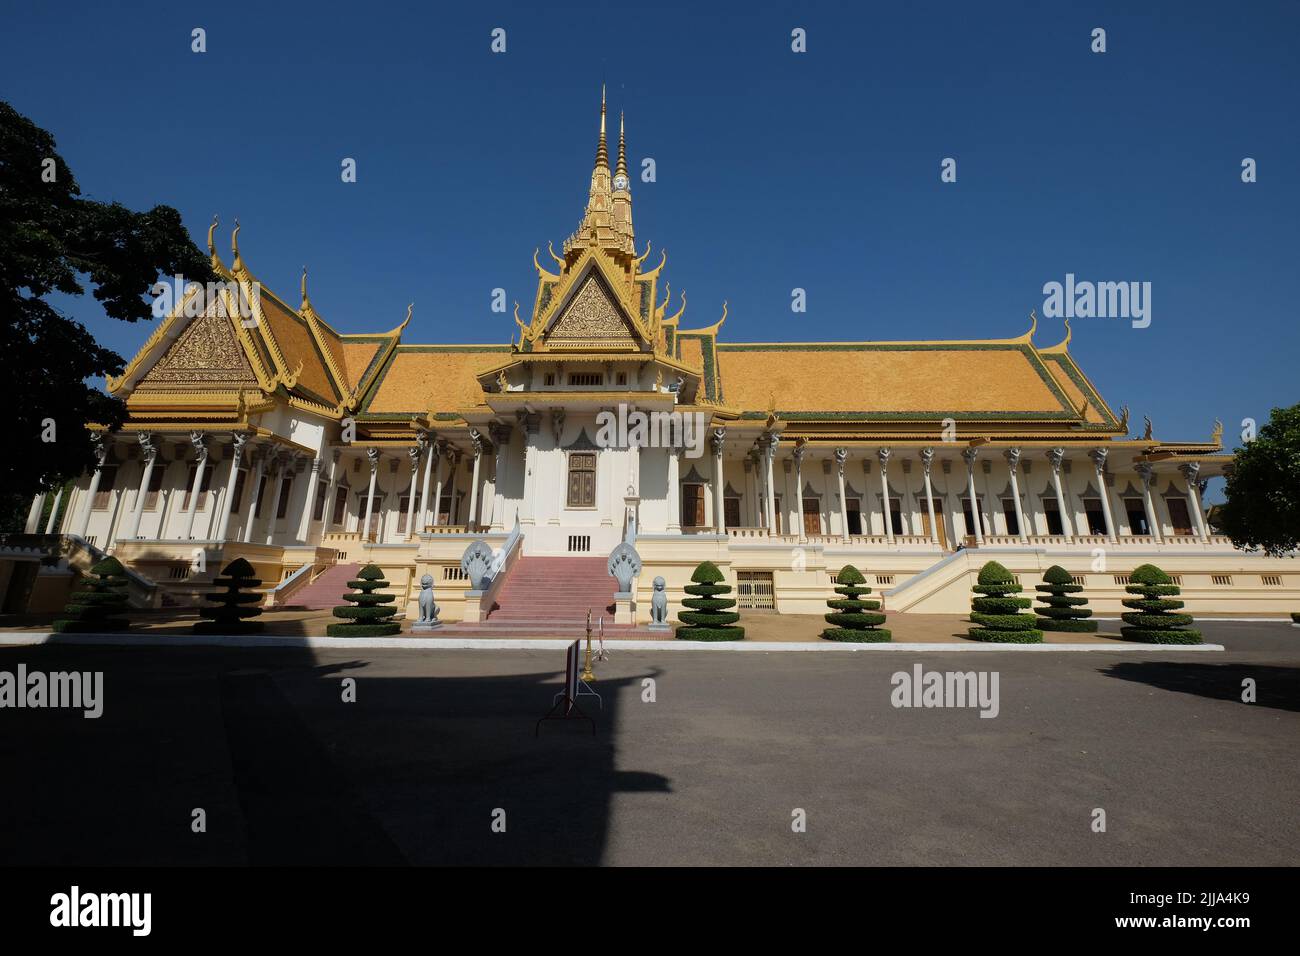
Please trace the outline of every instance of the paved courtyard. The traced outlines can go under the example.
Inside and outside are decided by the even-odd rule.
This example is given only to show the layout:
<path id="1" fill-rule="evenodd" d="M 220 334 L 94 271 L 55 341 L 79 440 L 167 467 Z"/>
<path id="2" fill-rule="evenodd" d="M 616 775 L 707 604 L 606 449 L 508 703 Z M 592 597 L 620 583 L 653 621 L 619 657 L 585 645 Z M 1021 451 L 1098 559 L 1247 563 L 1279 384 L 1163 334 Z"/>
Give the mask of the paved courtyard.
<path id="1" fill-rule="evenodd" d="M 596 667 L 604 709 L 587 704 L 599 732 L 577 721 L 533 727 L 558 688 L 564 657 L 555 651 L 2 647 L 0 670 L 103 670 L 104 716 L 94 721 L 68 711 L 0 709 L 0 760 L 6 779 L 0 860 L 9 863 L 339 863 L 872 864 L 1285 865 L 1300 862 L 1300 803 L 1294 796 L 1300 753 L 1300 628 L 1258 622 L 1204 625 L 1206 639 L 1227 645 L 1226 653 L 834 653 L 618 651 Z M 927 670 L 997 671 L 1000 713 L 983 720 L 975 709 L 899 709 L 891 706 L 891 675 L 920 663 Z M 1240 701 L 1245 677 L 1257 682 L 1257 703 Z M 206 812 L 207 833 L 190 832 L 195 807 Z M 342 701 L 343 679 L 356 678 L 356 703 Z M 1091 830 L 1096 807 L 1106 813 L 1106 833 Z M 794 811 L 806 813 L 806 832 L 791 831 Z M 497 809 L 504 810 L 505 832 L 492 832 Z"/>

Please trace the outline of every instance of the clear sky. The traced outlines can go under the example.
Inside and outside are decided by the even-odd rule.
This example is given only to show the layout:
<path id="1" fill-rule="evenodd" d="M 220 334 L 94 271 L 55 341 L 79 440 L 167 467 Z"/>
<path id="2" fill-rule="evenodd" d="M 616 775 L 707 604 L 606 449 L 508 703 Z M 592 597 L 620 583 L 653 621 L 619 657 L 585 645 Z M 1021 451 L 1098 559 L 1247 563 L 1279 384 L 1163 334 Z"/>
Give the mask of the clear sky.
<path id="1" fill-rule="evenodd" d="M 1217 416 L 1231 445 L 1246 417 L 1263 422 L 1273 406 L 1293 404 L 1300 342 L 1294 298 L 1300 217 L 1299 4 L 1293 2 L 620 4 L 262 3 L 5 3 L 0 41 L 0 95 L 53 134 L 87 195 L 139 207 L 174 204 L 201 245 L 213 213 L 220 214 L 219 248 L 229 262 L 229 228 L 239 216 L 243 257 L 260 280 L 294 303 L 303 263 L 317 310 L 343 333 L 391 329 L 416 302 L 406 342 L 507 342 L 515 324 L 489 307 L 499 286 L 528 313 L 535 290 L 532 250 L 568 236 L 581 216 L 595 147 L 600 83 L 608 82 L 612 123 L 626 109 L 630 160 L 654 157 L 658 181 L 632 183 L 637 241 L 668 249 L 667 281 L 689 295 L 684 327 L 713 323 L 729 301 L 724 341 L 992 338 L 1022 334 L 1049 280 L 1150 281 L 1152 324 L 1139 330 L 1125 319 L 1076 319 L 1071 351 L 1111 404 L 1153 419 L 1158 439 L 1205 440 Z M 151 329 L 107 321 L 89 296 L 65 307 L 123 355 L 131 356 Z M 1037 344 L 1059 341 L 1061 321 L 1042 319 Z M 1258 183 L 1241 183 L 1242 158 L 1258 161 Z M 807 314 L 790 312 L 792 288 L 807 290 Z M 939 181 L 943 158 L 957 159 L 957 183 Z M 1090 52 L 1092 28 L 1106 28 L 1107 52 Z M 206 29 L 207 53 L 191 53 L 192 28 Z M 343 158 L 357 160 L 357 183 L 340 181 Z M 791 52 L 793 28 L 807 30 L 807 53 Z M 493 28 L 506 30 L 506 53 L 490 52 Z"/>

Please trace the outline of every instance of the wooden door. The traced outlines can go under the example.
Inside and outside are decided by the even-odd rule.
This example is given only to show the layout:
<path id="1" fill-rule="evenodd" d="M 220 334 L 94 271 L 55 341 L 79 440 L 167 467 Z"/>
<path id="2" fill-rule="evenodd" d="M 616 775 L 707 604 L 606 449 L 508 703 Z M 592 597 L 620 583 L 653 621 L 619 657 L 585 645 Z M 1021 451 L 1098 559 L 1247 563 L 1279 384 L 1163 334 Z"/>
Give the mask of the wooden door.
<path id="1" fill-rule="evenodd" d="M 940 499 L 933 499 L 937 537 L 942 550 L 948 550 L 948 545 L 945 527 L 945 518 Z M 923 532 L 927 536 L 931 534 L 929 511 L 921 501 L 921 513 Z"/>

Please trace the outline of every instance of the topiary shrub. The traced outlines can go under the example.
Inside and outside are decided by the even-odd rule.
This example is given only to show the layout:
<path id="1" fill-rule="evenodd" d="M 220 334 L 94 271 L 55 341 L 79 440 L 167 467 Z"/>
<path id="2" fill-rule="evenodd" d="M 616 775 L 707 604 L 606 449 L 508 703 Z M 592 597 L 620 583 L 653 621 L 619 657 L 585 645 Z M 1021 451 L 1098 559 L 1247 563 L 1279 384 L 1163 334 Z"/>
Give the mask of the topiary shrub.
<path id="1" fill-rule="evenodd" d="M 347 586 L 357 590 L 343 595 L 344 599 L 352 603 L 334 608 L 332 612 L 335 617 L 346 619 L 347 623 L 331 624 L 326 627 L 326 635 L 345 637 L 388 636 L 401 633 L 401 623 L 389 620 L 397 611 L 396 606 L 386 606 L 395 600 L 395 595 L 375 592 L 389 586 L 389 582 L 383 579 L 383 572 L 376 565 L 368 564 L 359 571 L 357 580 L 347 582 Z"/>
<path id="2" fill-rule="evenodd" d="M 739 613 L 727 610 L 736 606 L 736 600 L 718 596 L 729 594 L 731 587 L 722 583 L 724 575 L 712 562 L 705 561 L 696 567 L 691 579 L 693 583 L 685 586 L 684 591 L 693 597 L 683 599 L 682 605 L 693 610 L 679 612 L 680 625 L 675 632 L 676 639 L 703 641 L 730 641 L 744 639 L 744 628 L 736 625 L 740 618 Z"/>
<path id="3" fill-rule="evenodd" d="M 53 622 L 52 631 L 63 633 L 86 633 L 122 631 L 130 627 L 130 620 L 112 616 L 126 610 L 128 604 L 127 579 L 124 567 L 116 558 L 106 557 L 89 569 L 92 576 L 84 579 L 79 590 L 71 594 L 64 610 L 64 617 Z"/>
<path id="4" fill-rule="evenodd" d="M 880 601 L 872 599 L 862 600 L 860 596 L 872 593 L 862 573 L 852 565 L 847 565 L 837 574 L 835 592 L 844 598 L 827 600 L 828 605 L 835 612 L 824 615 L 825 620 L 836 627 L 824 629 L 821 635 L 824 639 L 846 642 L 888 642 L 892 640 L 890 630 L 877 627 L 886 620 L 885 614 L 879 613 Z"/>
<path id="5" fill-rule="evenodd" d="M 195 634 L 244 634 L 261 632 L 263 626 L 262 622 L 247 620 L 262 614 L 262 609 L 258 606 L 264 595 L 250 591 L 263 583 L 254 577 L 255 571 L 251 564 L 243 558 L 238 558 L 228 564 L 222 573 L 224 577 L 214 578 L 213 585 L 226 588 L 224 592 L 214 592 L 205 596 L 205 600 L 217 605 L 213 607 L 202 607 L 199 612 L 205 620 L 197 622 L 192 629 Z"/>
<path id="6" fill-rule="evenodd" d="M 1293 624 L 1300 625 L 1300 612 L 1291 612 L 1290 614 Z"/>
<path id="7" fill-rule="evenodd" d="M 1133 610 L 1120 615 L 1127 626 L 1120 628 L 1124 639 L 1148 643 L 1189 645 L 1202 643 L 1201 632 L 1187 627 L 1194 622 L 1190 614 L 1170 613 L 1186 606 L 1183 601 L 1174 599 L 1182 591 L 1162 569 L 1150 564 L 1144 564 L 1135 569 L 1130 576 L 1130 582 L 1125 591 L 1142 597 L 1124 599 L 1121 604 Z"/>
<path id="8" fill-rule="evenodd" d="M 1019 613 L 1033 604 L 1030 598 L 1014 597 L 1022 590 L 1014 575 L 999 563 L 990 561 L 981 568 L 973 591 L 980 595 L 972 599 L 971 622 L 980 626 L 969 629 L 968 636 L 972 639 L 987 642 L 1016 643 L 1042 643 L 1043 631 L 1036 628 L 1036 620 L 1032 615 Z"/>
<path id="9" fill-rule="evenodd" d="M 1087 598 L 1071 596 L 1083 590 L 1083 586 L 1074 583 L 1072 575 L 1062 567 L 1054 565 L 1044 573 L 1043 584 L 1036 586 L 1041 606 L 1033 609 L 1038 616 L 1036 623 L 1039 629 L 1047 631 L 1086 633 L 1096 632 L 1098 623 L 1086 619 L 1092 616 L 1092 610 L 1086 607 Z"/>

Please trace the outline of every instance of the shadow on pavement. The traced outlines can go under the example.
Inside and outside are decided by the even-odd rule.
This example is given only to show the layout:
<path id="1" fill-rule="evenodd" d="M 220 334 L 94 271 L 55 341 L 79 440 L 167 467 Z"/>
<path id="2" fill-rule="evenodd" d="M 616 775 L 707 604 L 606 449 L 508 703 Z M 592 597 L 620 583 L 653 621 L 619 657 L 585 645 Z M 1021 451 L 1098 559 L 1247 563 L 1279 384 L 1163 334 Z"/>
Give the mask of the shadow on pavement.
<path id="1" fill-rule="evenodd" d="M 1242 702 L 1243 681 L 1248 678 L 1255 680 L 1256 701 L 1251 705 L 1300 712 L 1300 667 L 1230 663 L 1220 664 L 1156 661 L 1124 661 L 1098 670 L 1104 675 L 1145 684 L 1165 690 L 1220 700 Z"/>

